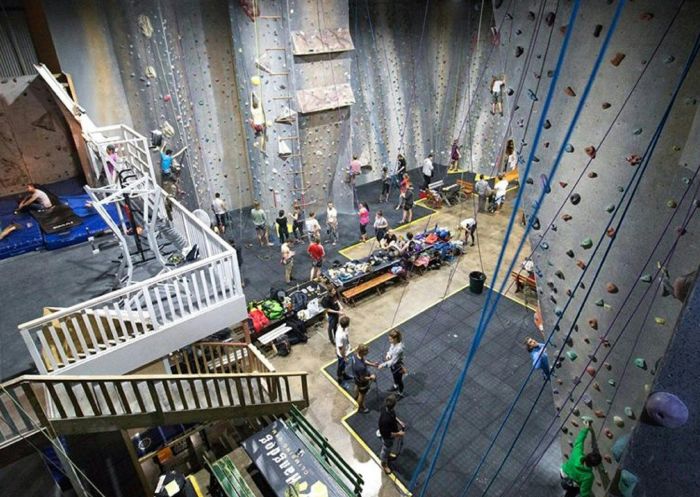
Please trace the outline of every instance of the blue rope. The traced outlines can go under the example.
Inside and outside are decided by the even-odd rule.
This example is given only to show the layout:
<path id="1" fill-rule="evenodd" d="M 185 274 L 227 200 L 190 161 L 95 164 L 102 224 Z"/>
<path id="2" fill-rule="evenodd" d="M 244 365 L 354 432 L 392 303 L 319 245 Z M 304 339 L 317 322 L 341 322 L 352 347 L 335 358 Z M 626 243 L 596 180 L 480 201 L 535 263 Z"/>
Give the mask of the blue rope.
<path id="1" fill-rule="evenodd" d="M 556 157 L 549 176 L 550 180 L 554 177 L 559 166 L 567 145 L 579 118 L 602 63 L 610 41 L 615 31 L 626 0 L 621 0 L 617 6 L 609 29 L 606 35 L 574 114 Z M 466 496 L 468 492 L 496 442 L 497 438 L 503 430 L 517 403 L 524 391 L 526 385 L 534 371 L 533 366 L 525 382 L 515 398 L 485 453 L 478 464 L 465 488 L 461 494 L 462 497 Z M 493 306 L 490 311 L 487 320 L 487 324 L 491 320 L 508 279 L 507 276 L 511 271 L 526 240 L 529 231 L 541 206 L 544 197 L 548 190 L 544 185 L 536 202 L 535 213 L 531 216 L 526 230 L 522 237 L 517 251 L 505 275 Z M 543 347 L 540 354 L 545 352 Z"/>
<path id="2" fill-rule="evenodd" d="M 616 226 L 619 228 L 627 214 L 632 203 L 632 199 L 641 183 L 641 179 L 649 164 L 676 98 L 692 64 L 697 55 L 700 48 L 700 35 L 698 35 L 691 53 L 672 97 L 654 134 L 643 156 L 643 165 L 635 171 L 628 185 L 632 185 L 636 181 L 631 191 L 626 189 L 622 199 L 615 209 L 596 246 L 592 258 L 605 240 L 605 233 L 612 224 L 628 192 L 632 192 Z M 596 281 L 603 268 L 603 264 L 610 252 L 616 238 L 613 238 L 604 253 L 577 313 L 573 319 L 572 324 L 553 363 L 554 365 L 560 360 L 566 343 L 575 328 L 577 322 L 594 287 L 592 283 Z M 535 408 L 547 384 L 543 383 L 537 396 L 513 442 L 503 459 L 497 471 L 482 495 L 485 495 L 504 466 Z M 573 300 L 573 294 L 567 302 L 561 314 L 558 318 L 548 337 L 548 342 L 552 337 L 568 307 Z M 521 395 L 533 371 L 532 369 L 520 390 L 517 397 Z M 579 286 L 585 275 L 585 269 L 576 284 L 575 289 Z M 631 289 L 626 299 L 625 304 L 631 293 Z M 636 314 L 632 313 L 629 319 Z"/>
<path id="3" fill-rule="evenodd" d="M 445 438 L 467 371 L 480 344 L 484 331 L 484 318 L 493 292 L 489 290 L 484 308 L 465 364 L 449 401 L 442 414 L 440 419 L 422 456 L 411 480 L 409 488 L 413 489 L 420 471 L 440 429 L 444 423 L 445 427 L 440 437 L 439 444 L 432 459 L 430 469 L 422 488 L 419 497 L 424 496 L 431 478 Z M 534 152 L 539 142 L 546 116 L 550 107 L 566 54 L 580 4 L 580 0 L 576 0 L 569 21 L 569 27 L 565 35 L 557 62 L 548 94 L 544 104 L 540 119 L 540 123 L 533 141 L 533 147 L 530 153 L 524 174 L 526 178 L 531 168 L 534 156 Z M 519 206 L 522 199 L 524 187 L 519 192 L 515 202 L 498 259 L 494 275 L 498 273 L 504 257 L 508 241 L 510 237 Z"/>

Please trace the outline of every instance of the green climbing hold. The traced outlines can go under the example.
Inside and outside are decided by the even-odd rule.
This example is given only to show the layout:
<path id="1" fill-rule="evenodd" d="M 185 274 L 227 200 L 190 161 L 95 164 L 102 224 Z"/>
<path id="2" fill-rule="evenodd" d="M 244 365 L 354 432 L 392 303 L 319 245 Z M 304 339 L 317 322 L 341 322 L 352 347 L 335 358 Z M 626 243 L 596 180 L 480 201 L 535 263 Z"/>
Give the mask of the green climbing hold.
<path id="1" fill-rule="evenodd" d="M 632 419 L 635 419 L 635 416 L 633 411 L 631 407 L 627 406 L 624 408 L 624 412 L 626 416 Z"/>
<path id="2" fill-rule="evenodd" d="M 647 367 L 646 362 L 643 358 L 639 357 L 634 359 L 634 365 L 639 368 L 642 369 L 646 369 Z"/>
<path id="3" fill-rule="evenodd" d="M 609 385 L 614 387 L 616 384 L 615 380 L 611 379 L 609 379 L 608 382 Z"/>
<path id="4" fill-rule="evenodd" d="M 646 273 L 640 277 L 640 281 L 647 283 L 649 283 L 652 281 L 652 277 L 650 274 Z"/>
<path id="5" fill-rule="evenodd" d="M 677 206 L 677 202 L 674 200 L 670 200 L 665 204 L 670 208 L 676 208 Z"/>
<path id="6" fill-rule="evenodd" d="M 605 303 L 603 299 L 599 299 L 595 301 L 595 305 L 601 307 L 602 307 L 606 304 Z"/>
<path id="7" fill-rule="evenodd" d="M 666 322 L 666 320 L 664 318 L 660 317 L 654 317 L 656 324 L 660 325 L 664 325 Z"/>
<path id="8" fill-rule="evenodd" d="M 615 206 L 614 204 L 610 204 L 606 207 L 606 211 L 609 213 L 611 213 L 615 210 Z"/>
<path id="9" fill-rule="evenodd" d="M 571 350 L 566 352 L 567 357 L 572 361 L 576 360 L 578 356 L 575 351 Z"/>
<path id="10" fill-rule="evenodd" d="M 593 418 L 589 416 L 585 416 L 585 415 L 580 417 L 583 422 L 588 422 L 592 423 L 593 422 Z"/>
<path id="11" fill-rule="evenodd" d="M 640 135 L 642 133 L 643 129 L 641 128 L 636 128 L 633 132 L 634 135 Z"/>
<path id="12" fill-rule="evenodd" d="M 580 244 L 582 248 L 586 249 L 590 249 L 592 247 L 593 243 L 592 239 L 590 238 L 585 238 Z"/>

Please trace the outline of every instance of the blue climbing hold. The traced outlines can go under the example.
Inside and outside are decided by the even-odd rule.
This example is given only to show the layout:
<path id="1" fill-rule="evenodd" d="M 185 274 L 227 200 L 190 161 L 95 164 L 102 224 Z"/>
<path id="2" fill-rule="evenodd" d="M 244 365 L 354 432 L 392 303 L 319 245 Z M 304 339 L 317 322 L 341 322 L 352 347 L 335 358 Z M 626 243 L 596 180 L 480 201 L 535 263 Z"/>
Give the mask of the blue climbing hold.
<path id="1" fill-rule="evenodd" d="M 638 482 L 638 477 L 634 474 L 624 469 L 621 472 L 619 481 L 618 488 L 623 497 L 633 497 L 634 490 Z"/>
<path id="2" fill-rule="evenodd" d="M 540 176 L 540 180 L 545 193 L 549 194 L 551 192 L 551 188 L 549 184 L 549 181 L 546 174 L 541 174 Z"/>
<path id="3" fill-rule="evenodd" d="M 687 422 L 689 413 L 687 407 L 683 401 L 675 395 L 667 392 L 656 392 L 649 396 L 645 405 L 645 410 L 650 419 L 658 425 L 670 428 L 676 428 L 682 426 Z"/>
<path id="4" fill-rule="evenodd" d="M 530 89 L 528 89 L 528 94 L 529 98 L 533 101 L 537 101 L 538 99 L 535 93 Z"/>
<path id="5" fill-rule="evenodd" d="M 574 148 L 572 144 L 567 144 L 565 148 L 565 151 L 568 153 L 572 153 L 574 152 Z"/>
<path id="6" fill-rule="evenodd" d="M 616 462 L 620 462 L 623 454 L 629 441 L 629 435 L 624 435 L 618 439 L 613 445 L 612 450 L 613 456 Z"/>

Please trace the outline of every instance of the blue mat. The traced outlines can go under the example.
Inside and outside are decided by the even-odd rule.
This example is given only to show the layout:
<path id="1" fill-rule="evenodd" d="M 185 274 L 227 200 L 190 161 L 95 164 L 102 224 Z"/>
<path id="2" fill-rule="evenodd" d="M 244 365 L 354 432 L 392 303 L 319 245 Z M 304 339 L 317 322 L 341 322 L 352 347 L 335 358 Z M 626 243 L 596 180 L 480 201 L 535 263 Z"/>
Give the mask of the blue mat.
<path id="1" fill-rule="evenodd" d="M 43 240 L 41 231 L 38 223 L 28 214 L 8 214 L 4 215 L 0 215 L 0 230 L 12 224 L 16 224 L 21 227 L 10 234 L 0 242 L 0 259 L 4 259 L 43 248 Z"/>

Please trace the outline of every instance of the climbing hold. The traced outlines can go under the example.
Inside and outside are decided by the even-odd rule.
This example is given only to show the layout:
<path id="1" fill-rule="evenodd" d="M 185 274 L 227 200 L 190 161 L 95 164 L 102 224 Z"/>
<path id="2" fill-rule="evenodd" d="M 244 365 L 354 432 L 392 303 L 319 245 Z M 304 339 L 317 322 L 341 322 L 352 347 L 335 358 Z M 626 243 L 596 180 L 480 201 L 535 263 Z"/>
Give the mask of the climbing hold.
<path id="1" fill-rule="evenodd" d="M 674 62 L 675 61 L 675 57 L 672 55 L 670 55 L 664 58 L 664 63 L 669 64 Z"/>
<path id="2" fill-rule="evenodd" d="M 584 393 L 581 399 L 581 400 L 583 403 L 585 405 L 591 409 L 593 404 L 592 399 L 588 393 Z"/>
<path id="3" fill-rule="evenodd" d="M 251 80 L 251 84 L 255 86 L 259 86 L 261 83 L 261 79 L 259 76 L 255 75 L 256 76 L 252 76 L 250 80 Z"/>
<path id="4" fill-rule="evenodd" d="M 596 417 L 601 418 L 605 418 L 605 412 L 601 410 L 595 410 L 594 413 Z"/>
<path id="5" fill-rule="evenodd" d="M 590 238 L 585 238 L 580 244 L 582 248 L 586 249 L 590 249 L 592 247 L 593 243 L 592 239 Z"/>
<path id="6" fill-rule="evenodd" d="M 614 57 L 610 60 L 611 64 L 616 67 L 620 64 L 625 57 L 625 53 L 617 52 Z"/>
<path id="7" fill-rule="evenodd" d="M 163 97 L 164 102 L 170 102 L 172 98 L 170 94 L 167 94 L 163 96 Z"/>
<path id="8" fill-rule="evenodd" d="M 597 319 L 593 318 L 592 318 L 588 320 L 589 327 L 590 326 L 592 329 L 597 330 L 598 328 L 598 323 Z"/>
<path id="9" fill-rule="evenodd" d="M 611 364 L 607 362 L 606 363 L 605 361 L 604 366 L 607 370 L 611 370 L 612 368 Z"/>
<path id="10" fill-rule="evenodd" d="M 545 129 L 549 129 L 551 126 L 551 124 L 549 120 L 546 120 L 544 124 L 543 123 L 543 128 Z"/>
<path id="11" fill-rule="evenodd" d="M 524 48 L 522 46 L 518 46 L 516 47 L 515 56 L 516 58 L 520 57 L 524 52 Z"/>
<path id="12" fill-rule="evenodd" d="M 665 325 L 666 321 L 664 318 L 660 317 L 654 317 L 656 324 L 661 325 Z"/>
<path id="13" fill-rule="evenodd" d="M 566 188 L 568 185 L 568 183 L 567 182 L 559 181 L 559 183 L 562 188 Z"/>
<path id="14" fill-rule="evenodd" d="M 548 27 L 552 27 L 554 23 L 556 17 L 554 12 L 549 12 L 545 17 L 545 21 Z"/>
<path id="15" fill-rule="evenodd" d="M 537 101 L 538 99 L 535 93 L 530 89 L 528 89 L 528 94 L 529 98 L 533 101 Z"/>
<path id="16" fill-rule="evenodd" d="M 628 156 L 627 155 L 626 160 L 631 166 L 635 166 L 641 163 L 642 158 L 638 155 L 636 154 L 632 154 Z"/>
<path id="17" fill-rule="evenodd" d="M 595 377 L 596 373 L 596 369 L 590 366 L 586 368 L 586 372 L 592 377 Z"/>
<path id="18" fill-rule="evenodd" d="M 554 311 L 555 315 L 557 316 L 561 316 L 563 314 L 563 310 L 561 308 L 557 307 L 556 307 Z"/>
<path id="19" fill-rule="evenodd" d="M 636 135 L 640 135 L 642 133 L 643 129 L 641 128 L 637 128 L 633 130 L 633 134 Z"/>
<path id="20" fill-rule="evenodd" d="M 629 441 L 629 435 L 627 434 L 619 438 L 613 445 L 612 450 L 613 456 L 616 462 L 620 462 L 623 454 Z"/>
<path id="21" fill-rule="evenodd" d="M 688 408 L 680 398 L 673 394 L 666 392 L 654 392 L 647 400 L 645 406 L 645 412 L 655 424 L 669 428 L 676 428 L 685 424 L 688 419 Z"/>
<path id="22" fill-rule="evenodd" d="M 618 488 L 622 496 L 623 497 L 633 497 L 635 488 L 638 482 L 638 477 L 634 474 L 630 472 L 625 469 L 623 469 L 620 474 L 620 478 L 618 484 Z"/>
<path id="23" fill-rule="evenodd" d="M 556 272 L 555 270 L 555 276 L 556 276 L 561 279 L 564 280 L 565 278 L 564 274 L 561 270 L 557 270 Z"/>
<path id="24" fill-rule="evenodd" d="M 526 183 L 529 184 L 534 184 L 534 180 L 530 177 L 529 176 L 526 180 Z"/>
<path id="25" fill-rule="evenodd" d="M 615 380 L 613 379 L 609 379 L 608 382 L 609 385 L 614 387 L 616 384 Z"/>
<path id="26" fill-rule="evenodd" d="M 623 427 L 624 425 L 624 421 L 621 417 L 617 416 L 614 416 L 613 418 L 613 422 L 619 427 Z"/>
<path id="27" fill-rule="evenodd" d="M 572 414 L 576 416 L 579 416 L 580 414 L 580 410 L 578 408 L 574 407 L 572 410 Z"/>
<path id="28" fill-rule="evenodd" d="M 598 176 L 596 172 L 594 171 L 592 171 L 587 174 L 588 178 L 594 179 L 595 178 Z"/>
<path id="29" fill-rule="evenodd" d="M 536 16 L 535 12 L 531 11 L 529 11 L 527 16 L 528 18 L 528 20 L 533 21 L 535 20 Z"/>
<path id="30" fill-rule="evenodd" d="M 599 24 L 597 25 L 596 25 L 594 29 L 593 36 L 597 38 L 600 34 L 602 30 L 603 26 Z"/>
<path id="31" fill-rule="evenodd" d="M 575 193 L 570 196 L 570 201 L 573 205 L 577 205 L 580 202 L 581 198 L 580 194 L 576 193 Z"/>
<path id="32" fill-rule="evenodd" d="M 614 283 L 610 282 L 606 284 L 606 289 L 608 293 L 615 294 L 619 292 L 618 288 Z"/>
<path id="33" fill-rule="evenodd" d="M 648 283 L 652 282 L 652 278 L 651 274 L 647 273 L 645 273 L 640 277 L 640 281 L 647 283 Z"/>
<path id="34" fill-rule="evenodd" d="M 587 423 L 591 423 L 593 422 L 593 418 L 589 416 L 585 416 L 585 415 L 580 417 L 582 422 Z"/>
<path id="35" fill-rule="evenodd" d="M 547 250 L 549 248 L 549 244 L 546 242 L 542 242 L 540 245 L 542 249 Z"/>
<path id="36" fill-rule="evenodd" d="M 605 102 L 602 104 L 602 108 L 605 109 L 607 109 L 611 107 L 611 104 L 607 102 Z"/>
<path id="37" fill-rule="evenodd" d="M 576 95 L 575 91 L 569 86 L 567 86 L 564 91 L 566 95 L 570 96 L 571 97 L 575 97 Z"/>
<path id="38" fill-rule="evenodd" d="M 561 34 L 565 34 L 567 30 L 568 26 L 567 25 L 563 25 L 562 27 L 561 25 L 559 29 Z"/>
<path id="39" fill-rule="evenodd" d="M 627 406 L 625 407 L 624 408 L 624 412 L 626 416 L 632 419 L 635 419 L 635 415 L 631 407 Z"/>
<path id="40" fill-rule="evenodd" d="M 577 260 L 576 263 L 576 264 L 580 269 L 584 270 L 586 267 L 586 266 L 585 262 L 581 260 Z"/>
<path id="41" fill-rule="evenodd" d="M 634 359 L 634 365 L 639 368 L 642 369 L 646 370 L 647 369 L 647 365 L 645 360 L 643 358 L 639 357 Z"/>
<path id="42" fill-rule="evenodd" d="M 615 210 L 615 205 L 613 204 L 608 204 L 610 205 L 606 206 L 606 212 L 611 213 Z"/>
<path id="43" fill-rule="evenodd" d="M 567 434 L 568 432 L 568 427 L 564 426 L 563 427 L 562 425 L 561 430 L 564 434 Z"/>
<path id="44" fill-rule="evenodd" d="M 574 149 L 573 145 L 569 143 L 569 144 L 566 145 L 565 150 L 568 153 L 573 153 L 575 149 Z"/>
<path id="45" fill-rule="evenodd" d="M 677 206 L 677 202 L 674 200 L 668 200 L 666 204 L 668 208 L 676 208 Z"/>
<path id="46" fill-rule="evenodd" d="M 143 35 L 147 38 L 151 38 L 154 31 L 149 17 L 145 15 L 139 15 L 137 18 L 137 23 Z"/>
<path id="47" fill-rule="evenodd" d="M 572 219 L 572 216 L 568 214 L 564 214 L 562 217 L 562 219 L 566 222 Z"/>
<path id="48" fill-rule="evenodd" d="M 567 249 L 566 255 L 572 258 L 576 255 L 574 254 L 573 250 L 569 249 L 568 251 Z"/>
<path id="49" fill-rule="evenodd" d="M 567 357 L 572 361 L 576 360 L 578 356 L 575 351 L 571 350 L 566 352 Z"/>
<path id="50" fill-rule="evenodd" d="M 612 439 L 614 436 L 611 430 L 609 429 L 605 429 L 604 433 L 607 438 Z"/>
<path id="51" fill-rule="evenodd" d="M 611 238 L 613 238 L 614 237 L 616 233 L 616 229 L 613 227 L 609 227 L 606 231 L 607 236 Z"/>

